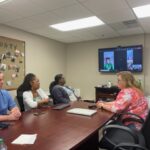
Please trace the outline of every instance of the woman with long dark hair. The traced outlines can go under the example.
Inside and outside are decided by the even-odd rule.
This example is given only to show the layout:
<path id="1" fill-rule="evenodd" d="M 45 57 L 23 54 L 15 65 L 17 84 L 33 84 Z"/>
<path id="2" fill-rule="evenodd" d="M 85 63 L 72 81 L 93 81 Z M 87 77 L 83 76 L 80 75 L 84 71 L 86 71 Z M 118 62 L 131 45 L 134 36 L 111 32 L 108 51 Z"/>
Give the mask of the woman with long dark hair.
<path id="1" fill-rule="evenodd" d="M 32 108 L 36 108 L 43 105 L 43 104 L 47 104 L 49 102 L 49 98 L 48 97 L 45 93 L 40 87 L 40 83 L 38 78 L 34 74 L 30 73 L 26 75 L 22 84 L 19 88 L 22 92 L 23 90 L 23 100 L 25 107 L 26 110 L 28 110 Z"/>

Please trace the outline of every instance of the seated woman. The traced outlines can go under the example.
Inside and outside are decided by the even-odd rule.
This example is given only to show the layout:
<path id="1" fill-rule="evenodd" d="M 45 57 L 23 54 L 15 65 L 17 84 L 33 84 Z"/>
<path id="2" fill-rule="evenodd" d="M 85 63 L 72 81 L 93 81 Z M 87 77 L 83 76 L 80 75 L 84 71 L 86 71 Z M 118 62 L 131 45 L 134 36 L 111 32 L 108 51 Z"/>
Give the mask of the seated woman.
<path id="1" fill-rule="evenodd" d="M 25 106 L 25 110 L 28 110 L 32 108 L 36 108 L 48 103 L 49 102 L 49 98 L 48 97 L 45 93 L 40 87 L 40 83 L 39 80 L 34 74 L 30 73 L 26 75 L 22 84 L 20 87 L 21 90 L 22 88 L 23 94 L 23 101 Z"/>
<path id="2" fill-rule="evenodd" d="M 134 77 L 130 72 L 126 71 L 123 71 L 117 74 L 118 78 L 118 86 L 121 90 L 118 95 L 115 101 L 111 102 L 105 102 L 99 101 L 97 102 L 97 106 L 98 108 L 102 108 L 112 112 L 119 112 L 123 110 L 125 110 L 128 112 L 130 112 L 136 114 L 140 116 L 144 119 L 145 119 L 148 113 L 148 107 L 147 100 L 146 100 L 142 91 L 136 81 Z M 132 124 L 133 125 L 138 129 L 142 128 L 141 127 L 138 123 L 128 122 L 126 125 Z"/>
<path id="3" fill-rule="evenodd" d="M 55 80 L 50 84 L 49 89 L 49 90 L 54 102 L 54 104 L 65 103 L 69 103 L 70 101 L 69 95 L 68 94 L 64 88 L 63 87 L 65 83 L 65 80 L 62 74 L 58 74 L 55 76 Z"/>

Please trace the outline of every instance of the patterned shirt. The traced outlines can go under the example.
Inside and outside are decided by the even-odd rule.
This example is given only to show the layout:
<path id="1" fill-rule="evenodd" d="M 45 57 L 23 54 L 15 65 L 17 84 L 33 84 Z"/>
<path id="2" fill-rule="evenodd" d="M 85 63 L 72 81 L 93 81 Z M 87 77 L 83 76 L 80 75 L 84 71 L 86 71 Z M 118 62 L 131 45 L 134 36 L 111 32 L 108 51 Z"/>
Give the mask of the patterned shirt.
<path id="1" fill-rule="evenodd" d="M 125 88 L 127 89 L 122 89 L 119 93 L 116 99 L 112 105 L 110 109 L 111 109 L 112 112 L 118 112 L 122 110 L 127 109 L 127 112 L 132 112 L 130 113 L 136 114 L 140 116 L 144 119 L 145 119 L 148 113 L 148 104 L 146 99 L 140 92 L 139 93 L 137 89 L 133 88 Z M 140 129 L 139 123 L 135 123 L 133 122 L 138 129 Z M 126 125 L 128 124 L 130 123 L 126 123 Z"/>

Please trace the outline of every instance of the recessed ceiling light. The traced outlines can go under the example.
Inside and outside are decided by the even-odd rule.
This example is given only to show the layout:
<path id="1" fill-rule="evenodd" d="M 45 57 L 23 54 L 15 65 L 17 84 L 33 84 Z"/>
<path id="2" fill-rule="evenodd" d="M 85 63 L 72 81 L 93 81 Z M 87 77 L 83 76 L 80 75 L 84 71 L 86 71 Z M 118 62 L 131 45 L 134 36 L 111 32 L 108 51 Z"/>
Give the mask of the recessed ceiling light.
<path id="1" fill-rule="evenodd" d="M 95 16 L 91 16 L 93 17 L 84 18 L 76 20 L 74 20 L 62 23 L 51 25 L 49 26 L 51 27 L 61 31 L 68 31 L 80 29 L 92 27 L 97 26 L 104 24 L 104 22 L 103 22 L 98 18 Z"/>
<path id="2" fill-rule="evenodd" d="M 141 6 L 133 8 L 133 9 L 135 13 L 138 18 L 150 17 L 150 5 L 143 5 L 145 6 Z"/>

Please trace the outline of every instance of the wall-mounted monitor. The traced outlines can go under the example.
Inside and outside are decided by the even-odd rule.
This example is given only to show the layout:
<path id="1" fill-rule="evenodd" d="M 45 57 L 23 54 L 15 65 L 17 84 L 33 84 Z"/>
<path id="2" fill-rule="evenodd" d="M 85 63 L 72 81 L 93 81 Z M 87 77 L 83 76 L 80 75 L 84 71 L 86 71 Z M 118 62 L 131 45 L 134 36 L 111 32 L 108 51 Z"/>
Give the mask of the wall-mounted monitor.
<path id="1" fill-rule="evenodd" d="M 135 45 L 133 46 L 128 46 L 124 47 L 118 46 L 120 47 L 107 48 L 99 49 L 98 52 L 99 60 L 98 58 L 99 64 L 99 71 L 102 72 L 114 72 L 125 71 L 138 72 L 142 72 L 143 68 L 142 59 L 143 54 L 142 56 L 143 46 L 141 45 Z"/>

